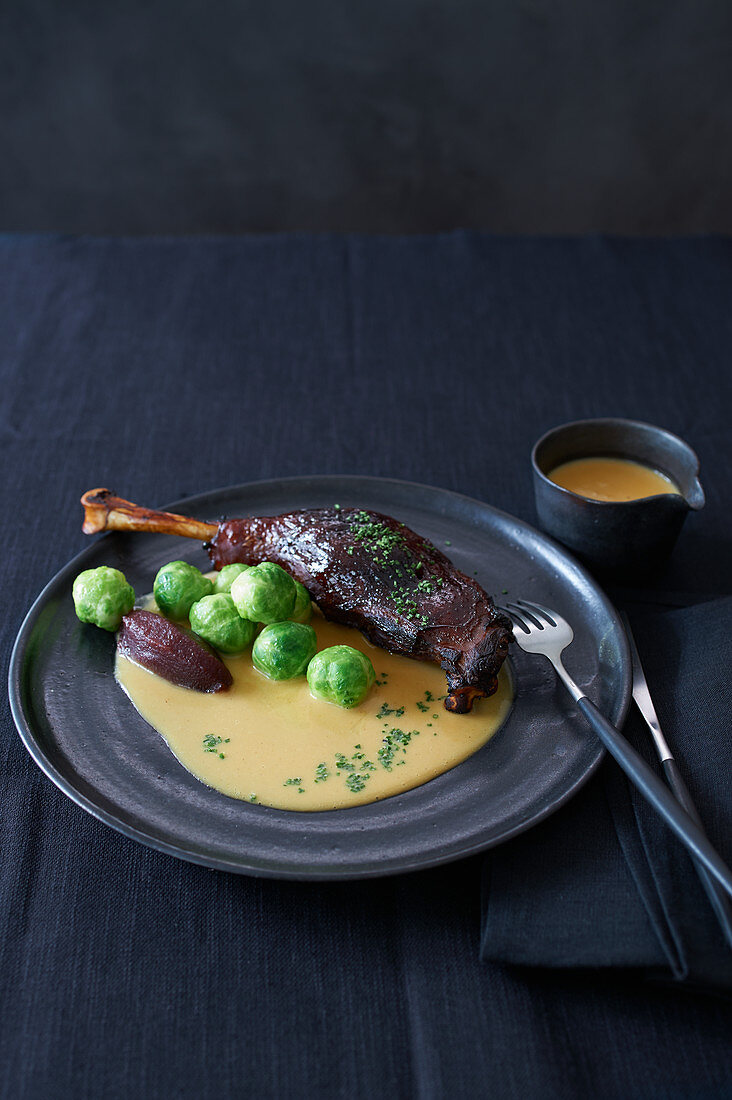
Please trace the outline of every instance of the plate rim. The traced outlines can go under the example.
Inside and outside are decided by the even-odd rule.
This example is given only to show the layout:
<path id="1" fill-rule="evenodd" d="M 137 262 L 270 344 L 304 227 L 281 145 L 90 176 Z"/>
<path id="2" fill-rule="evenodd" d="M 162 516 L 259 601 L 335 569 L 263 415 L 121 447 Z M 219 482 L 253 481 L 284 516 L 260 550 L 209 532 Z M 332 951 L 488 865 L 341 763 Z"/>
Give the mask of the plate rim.
<path id="1" fill-rule="evenodd" d="M 505 842 L 539 824 L 573 798 L 598 769 L 606 754 L 599 740 L 594 758 L 575 782 L 558 794 L 527 821 L 519 821 L 487 840 L 476 837 L 472 843 L 461 844 L 459 851 L 420 854 L 393 865 L 349 869 L 257 866 L 199 853 L 163 839 L 127 822 L 90 799 L 59 771 L 43 750 L 26 719 L 22 704 L 21 674 L 27 641 L 46 600 L 46 594 L 69 574 L 76 571 L 81 560 L 92 554 L 102 541 L 117 532 L 105 532 L 67 561 L 45 584 L 34 600 L 23 619 L 11 651 L 8 674 L 8 693 L 13 720 L 24 747 L 39 768 L 63 794 L 93 817 L 123 835 L 152 849 L 200 866 L 227 872 L 285 881 L 328 881 L 372 879 L 425 870 L 473 856 Z M 217 496 L 264 488 L 301 487 L 314 482 L 321 489 L 329 482 L 367 483 L 371 486 L 391 486 L 448 496 L 488 511 L 501 519 L 528 531 L 548 546 L 557 557 L 566 561 L 590 587 L 617 631 L 620 646 L 622 682 L 619 700 L 617 724 L 621 729 L 629 711 L 632 688 L 630 652 L 620 617 L 607 595 L 583 565 L 563 546 L 531 524 L 480 499 L 451 489 L 404 479 L 355 474 L 306 474 L 237 483 L 190 495 L 158 507 L 163 510 L 186 513 L 187 509 Z"/>

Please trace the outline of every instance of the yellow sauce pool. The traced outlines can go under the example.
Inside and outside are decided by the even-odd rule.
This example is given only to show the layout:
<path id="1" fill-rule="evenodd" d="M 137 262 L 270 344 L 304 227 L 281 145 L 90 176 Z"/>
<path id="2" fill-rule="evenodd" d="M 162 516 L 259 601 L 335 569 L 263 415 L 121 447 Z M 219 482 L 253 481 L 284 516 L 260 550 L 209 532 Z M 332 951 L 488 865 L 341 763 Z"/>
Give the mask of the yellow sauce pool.
<path id="1" fill-rule="evenodd" d="M 210 695 L 175 686 L 117 654 L 115 677 L 143 718 L 162 735 L 178 760 L 203 783 L 234 798 L 299 811 L 329 810 L 375 801 L 419 785 L 457 765 L 483 745 L 504 722 L 512 702 L 510 678 L 504 666 L 499 678 L 499 690 L 489 699 L 479 701 L 468 716 L 446 713 L 440 698 L 446 691 L 445 676 L 439 666 L 395 656 L 369 645 L 358 631 L 327 622 L 316 613 L 311 620 L 318 637 L 318 649 L 344 643 L 369 654 L 378 680 L 361 706 L 346 710 L 311 697 L 305 677 L 283 682 L 272 682 L 254 669 L 249 652 L 225 661 L 235 680 L 229 691 Z"/>

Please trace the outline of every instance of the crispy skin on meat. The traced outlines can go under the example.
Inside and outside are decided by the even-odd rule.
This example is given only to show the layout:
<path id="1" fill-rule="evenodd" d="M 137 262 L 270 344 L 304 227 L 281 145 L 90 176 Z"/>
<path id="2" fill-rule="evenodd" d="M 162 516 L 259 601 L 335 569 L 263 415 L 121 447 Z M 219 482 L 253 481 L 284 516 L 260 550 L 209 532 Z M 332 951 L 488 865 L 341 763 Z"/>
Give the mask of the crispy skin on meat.
<path id="1" fill-rule="evenodd" d="M 457 714 L 471 711 L 474 699 L 495 693 L 498 674 L 512 640 L 511 622 L 496 609 L 490 598 L 476 581 L 459 571 L 434 545 L 391 517 L 361 509 L 327 508 L 297 511 L 276 516 L 221 521 L 216 534 L 205 545 L 216 569 L 237 561 L 252 565 L 265 560 L 277 562 L 305 586 L 326 618 L 358 629 L 374 644 L 394 653 L 440 664 L 446 672 L 449 691 L 444 708 Z"/>

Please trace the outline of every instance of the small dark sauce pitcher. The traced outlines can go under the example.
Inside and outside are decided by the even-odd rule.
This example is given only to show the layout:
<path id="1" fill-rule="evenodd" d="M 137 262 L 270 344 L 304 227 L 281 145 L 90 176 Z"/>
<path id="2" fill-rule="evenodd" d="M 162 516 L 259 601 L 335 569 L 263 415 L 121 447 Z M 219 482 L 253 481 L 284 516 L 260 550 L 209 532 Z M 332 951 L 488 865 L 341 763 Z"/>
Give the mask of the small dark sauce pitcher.
<path id="1" fill-rule="evenodd" d="M 622 419 L 593 419 L 569 423 L 553 429 L 539 439 L 531 451 L 536 509 L 541 527 L 575 553 L 599 579 L 629 584 L 649 578 L 664 564 L 670 553 L 689 510 L 700 510 L 706 501 L 698 478 L 699 463 L 695 452 L 678 437 L 667 431 L 645 423 Z M 557 485 L 547 476 L 561 463 L 574 459 L 599 456 L 621 458 L 642 463 L 667 475 L 678 487 L 680 493 L 666 493 L 629 501 L 599 501 L 582 496 Z"/>

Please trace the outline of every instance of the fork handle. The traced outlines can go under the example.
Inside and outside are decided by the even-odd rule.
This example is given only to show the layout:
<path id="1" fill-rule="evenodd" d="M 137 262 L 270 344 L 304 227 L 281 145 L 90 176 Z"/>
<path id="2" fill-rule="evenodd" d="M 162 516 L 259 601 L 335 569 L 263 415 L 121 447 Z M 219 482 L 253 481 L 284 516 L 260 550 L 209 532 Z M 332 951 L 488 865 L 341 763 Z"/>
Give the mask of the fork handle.
<path id="1" fill-rule="evenodd" d="M 663 782 L 623 736 L 604 716 L 588 697 L 582 695 L 577 701 L 577 705 L 602 742 L 640 792 L 654 807 L 687 848 L 723 886 L 728 893 L 732 896 L 732 873 L 697 824 L 680 805 Z"/>
<path id="2" fill-rule="evenodd" d="M 699 878 L 717 918 L 728 946 L 732 947 L 732 911 L 729 900 L 725 895 L 718 882 L 712 878 L 707 869 L 694 857 L 693 861 Z M 670 757 L 662 760 L 662 766 L 669 785 L 679 803 L 696 824 L 703 830 L 703 824 L 679 769 L 674 759 Z"/>

